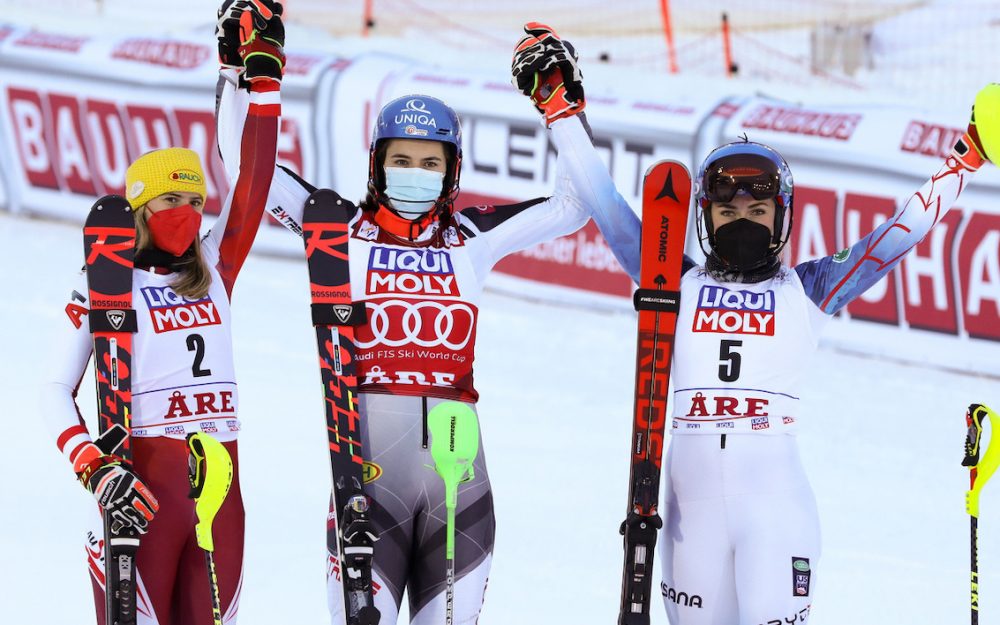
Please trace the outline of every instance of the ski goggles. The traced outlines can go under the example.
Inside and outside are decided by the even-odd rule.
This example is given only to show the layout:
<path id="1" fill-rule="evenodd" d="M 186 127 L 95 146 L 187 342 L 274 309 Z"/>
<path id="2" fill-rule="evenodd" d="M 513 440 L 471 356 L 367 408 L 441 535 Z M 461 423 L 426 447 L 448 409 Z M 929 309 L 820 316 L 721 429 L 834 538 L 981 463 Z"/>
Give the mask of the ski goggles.
<path id="1" fill-rule="evenodd" d="M 765 156 L 757 154 L 736 154 L 723 157 L 715 161 L 707 168 L 702 181 L 705 197 L 712 202 L 731 202 L 739 191 L 743 191 L 757 200 L 765 200 L 774 198 L 779 194 L 781 187 L 781 177 L 779 167 L 775 162 Z"/>

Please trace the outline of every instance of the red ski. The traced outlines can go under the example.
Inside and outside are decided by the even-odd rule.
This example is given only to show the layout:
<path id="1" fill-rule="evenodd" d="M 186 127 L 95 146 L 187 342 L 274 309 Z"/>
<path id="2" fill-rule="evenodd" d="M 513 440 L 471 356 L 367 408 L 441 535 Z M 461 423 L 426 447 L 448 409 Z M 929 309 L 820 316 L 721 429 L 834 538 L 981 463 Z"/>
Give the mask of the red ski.
<path id="1" fill-rule="evenodd" d="M 132 458 L 129 438 L 131 415 L 131 371 L 132 335 L 137 329 L 136 315 L 132 307 L 132 283 L 135 240 L 135 226 L 132 208 L 122 196 L 104 196 L 93 205 L 84 225 L 84 243 L 89 293 L 89 322 L 94 344 L 94 361 L 98 403 L 99 438 L 94 441 L 105 454 L 115 453 L 127 462 Z M 139 532 L 104 514 L 105 541 L 104 545 L 106 625 L 127 625 L 136 623 L 136 572 L 134 563 L 139 544 Z"/>
<path id="2" fill-rule="evenodd" d="M 619 625 L 648 625 L 652 578 L 653 556 L 658 530 L 663 524 L 658 512 L 659 488 L 667 411 L 668 388 L 675 329 L 680 299 L 679 291 L 691 190 L 691 177 L 684 165 L 673 161 L 662 161 L 651 166 L 645 174 L 643 186 L 640 283 L 633 297 L 638 316 L 635 398 L 631 447 L 631 465 L 627 517 L 620 530 L 624 536 L 625 560 Z"/>

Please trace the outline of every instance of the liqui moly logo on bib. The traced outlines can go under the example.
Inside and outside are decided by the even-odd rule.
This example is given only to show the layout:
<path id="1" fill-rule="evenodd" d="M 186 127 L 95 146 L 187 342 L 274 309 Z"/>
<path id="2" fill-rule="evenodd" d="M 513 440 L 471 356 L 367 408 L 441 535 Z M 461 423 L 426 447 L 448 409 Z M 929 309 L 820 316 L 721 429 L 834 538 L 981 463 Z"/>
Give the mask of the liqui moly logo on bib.
<path id="1" fill-rule="evenodd" d="M 153 326 L 156 333 L 160 333 L 183 329 L 220 324 L 221 320 L 217 308 L 209 296 L 199 300 L 189 300 L 177 294 L 169 287 L 142 287 L 141 292 L 148 306 Z"/>
<path id="2" fill-rule="evenodd" d="M 774 292 L 769 290 L 759 293 L 746 290 L 733 290 L 713 285 L 704 285 L 700 291 L 694 318 L 693 331 L 738 334 L 774 335 L 775 313 Z"/>
<path id="3" fill-rule="evenodd" d="M 451 259 L 448 252 L 428 249 L 398 249 L 374 246 L 371 250 L 369 259 L 367 293 L 371 295 L 396 294 L 442 296 L 459 296 L 460 292 L 458 288 Z"/>

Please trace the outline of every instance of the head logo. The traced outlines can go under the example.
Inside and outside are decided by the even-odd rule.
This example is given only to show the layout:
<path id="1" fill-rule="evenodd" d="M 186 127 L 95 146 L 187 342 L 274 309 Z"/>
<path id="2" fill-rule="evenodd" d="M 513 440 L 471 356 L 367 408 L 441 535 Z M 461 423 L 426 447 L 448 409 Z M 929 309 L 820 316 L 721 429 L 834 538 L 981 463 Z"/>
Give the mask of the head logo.
<path id="1" fill-rule="evenodd" d="M 368 461 L 363 462 L 363 480 L 366 485 L 379 479 L 383 473 L 382 469 L 379 465 Z"/>

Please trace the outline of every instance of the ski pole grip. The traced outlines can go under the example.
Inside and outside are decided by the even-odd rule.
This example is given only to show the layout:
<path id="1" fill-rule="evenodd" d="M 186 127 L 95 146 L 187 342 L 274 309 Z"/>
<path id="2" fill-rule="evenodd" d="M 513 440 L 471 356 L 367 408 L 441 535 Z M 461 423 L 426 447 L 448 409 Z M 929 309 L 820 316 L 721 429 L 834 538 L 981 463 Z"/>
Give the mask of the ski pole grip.
<path id="1" fill-rule="evenodd" d="M 1000 422 L 1000 416 L 983 404 L 974 404 L 969 408 L 970 430 L 970 438 L 972 429 L 977 428 L 978 436 L 973 449 L 977 462 L 969 467 L 974 471 L 974 480 L 971 488 L 967 494 L 967 512 L 974 517 L 978 517 L 979 507 L 979 495 L 987 482 L 1000 465 L 1000 444 L 994 445 L 995 434 Z M 990 435 L 988 443 L 984 451 L 980 439 L 983 427 L 983 420 L 988 417 L 990 424 Z M 967 459 L 971 453 L 967 448 Z"/>
<path id="2" fill-rule="evenodd" d="M 209 435 L 200 432 L 188 435 L 188 444 L 191 457 L 189 478 L 192 488 L 191 496 L 195 499 L 198 522 L 195 527 L 197 543 L 203 549 L 210 552 L 214 550 L 214 543 L 212 535 L 212 524 L 228 493 L 233 479 L 233 462 L 228 452 L 221 442 Z"/>

